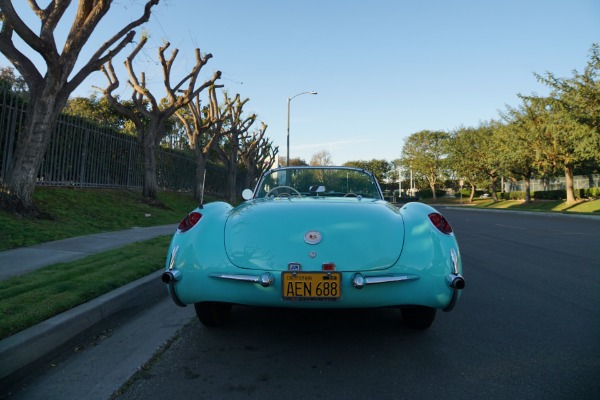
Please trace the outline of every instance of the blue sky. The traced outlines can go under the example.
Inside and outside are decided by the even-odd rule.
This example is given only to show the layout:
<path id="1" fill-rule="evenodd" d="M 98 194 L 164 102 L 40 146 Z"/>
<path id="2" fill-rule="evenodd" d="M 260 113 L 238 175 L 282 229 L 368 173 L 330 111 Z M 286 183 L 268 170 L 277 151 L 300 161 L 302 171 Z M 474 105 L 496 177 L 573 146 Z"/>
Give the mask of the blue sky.
<path id="1" fill-rule="evenodd" d="M 558 76 L 571 76 L 573 69 L 583 70 L 592 44 L 600 42 L 600 0 L 506 0 L 502 1 L 466 0 L 432 0 L 414 1 L 396 0 L 244 1 L 210 2 L 203 0 L 161 0 L 145 30 L 150 36 L 145 52 L 137 58 L 136 71 L 145 71 L 158 96 L 162 98 L 161 73 L 156 64 L 157 48 L 167 39 L 179 51 L 174 74 L 180 77 L 194 66 L 194 48 L 214 55 L 201 74 L 206 79 L 216 70 L 222 70 L 222 82 L 230 94 L 251 98 L 244 108 L 268 124 L 267 135 L 280 147 L 280 155 L 286 155 L 287 98 L 306 91 L 317 91 L 319 95 L 301 95 L 291 101 L 290 155 L 308 160 L 319 150 L 328 150 L 337 165 L 349 160 L 398 159 L 405 137 L 424 129 L 451 131 L 461 126 L 477 126 L 480 122 L 498 118 L 498 111 L 520 104 L 516 94 L 547 93 L 547 88 L 536 81 L 533 73 L 551 72 Z M 116 2 L 87 48 L 89 54 L 119 25 L 138 17 L 144 0 L 121 0 Z M 105 76 L 96 72 L 74 94 L 88 97 L 93 92 L 92 85 L 106 86 Z M 120 96 L 130 97 L 122 62 L 130 47 L 114 62 L 121 75 Z"/>

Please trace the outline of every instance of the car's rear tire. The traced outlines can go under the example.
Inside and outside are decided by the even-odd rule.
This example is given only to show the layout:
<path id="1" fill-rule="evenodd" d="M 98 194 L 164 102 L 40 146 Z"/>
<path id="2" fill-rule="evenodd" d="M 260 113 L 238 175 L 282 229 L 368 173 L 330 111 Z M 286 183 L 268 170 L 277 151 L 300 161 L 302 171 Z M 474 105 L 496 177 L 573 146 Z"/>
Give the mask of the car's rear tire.
<path id="1" fill-rule="evenodd" d="M 230 303 L 214 302 L 201 302 L 194 304 L 197 317 L 203 325 L 210 327 L 215 327 L 224 325 L 228 320 L 231 312 L 232 306 Z"/>
<path id="2" fill-rule="evenodd" d="M 429 328 L 432 324 L 434 320 L 436 315 L 437 309 L 429 307 L 423 306 L 402 306 L 401 309 L 403 320 L 406 326 L 413 329 L 418 329 L 423 330 Z"/>

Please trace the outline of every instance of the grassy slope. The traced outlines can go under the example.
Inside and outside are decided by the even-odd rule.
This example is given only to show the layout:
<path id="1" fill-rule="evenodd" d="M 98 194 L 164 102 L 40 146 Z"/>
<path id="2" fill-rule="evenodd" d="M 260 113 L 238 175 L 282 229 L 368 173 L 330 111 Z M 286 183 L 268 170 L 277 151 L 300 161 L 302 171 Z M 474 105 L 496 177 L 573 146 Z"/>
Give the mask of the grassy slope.
<path id="1" fill-rule="evenodd" d="M 92 300 L 99 296 L 161 269 L 164 265 L 171 236 L 167 235 L 143 242 L 136 243 L 117 249 L 90 256 L 74 262 L 57 264 L 23 275 L 0 281 L 0 339 L 4 338 L 76 306 Z"/>
<path id="2" fill-rule="evenodd" d="M 160 269 L 164 265 L 171 236 L 164 236 L 144 242 L 137 243 L 72 262 L 53 265 L 28 274 L 0 281 L 0 339 L 32 326 L 44 320 Z M 82 235 L 140 227 L 178 223 L 187 213 L 196 207 L 197 203 L 188 193 L 159 193 L 159 199 L 166 207 L 159 208 L 150 206 L 141 201 L 139 192 L 125 190 L 46 188 L 36 188 L 34 201 L 38 209 L 50 215 L 51 219 L 22 218 L 0 211 L 0 251 L 17 247 Z"/>
<path id="3" fill-rule="evenodd" d="M 178 223 L 186 213 L 195 208 L 197 204 L 190 194 L 165 192 L 159 194 L 159 199 L 167 208 L 157 208 L 144 203 L 140 199 L 140 193 L 135 191 L 106 189 L 74 189 L 41 187 L 36 189 L 34 196 L 34 202 L 37 208 L 51 215 L 51 219 L 41 219 L 21 218 L 0 211 L 0 251 L 18 247 L 29 246 L 43 242 L 96 233 L 126 229 L 134 227 L 142 227 Z"/>

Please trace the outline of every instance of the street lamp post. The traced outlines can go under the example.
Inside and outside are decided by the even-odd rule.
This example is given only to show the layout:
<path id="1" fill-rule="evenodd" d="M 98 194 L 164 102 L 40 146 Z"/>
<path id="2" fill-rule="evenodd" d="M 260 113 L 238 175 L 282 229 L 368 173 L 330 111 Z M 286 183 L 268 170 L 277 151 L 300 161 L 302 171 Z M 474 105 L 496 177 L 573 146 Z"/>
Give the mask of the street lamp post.
<path id="1" fill-rule="evenodd" d="M 287 99 L 287 166 L 289 166 L 290 160 L 290 155 L 289 151 L 290 147 L 290 106 L 291 100 L 298 96 L 305 94 L 310 94 L 315 95 L 318 93 L 315 91 L 311 91 L 307 92 L 303 92 L 295 95 Z"/>
<path id="2" fill-rule="evenodd" d="M 410 188 L 411 196 L 414 196 L 413 181 L 413 174 L 412 163 L 410 163 Z"/>
<path id="3" fill-rule="evenodd" d="M 402 174 L 402 170 L 400 166 L 398 166 L 399 185 L 399 195 L 398 193 L 399 200 L 402 196 L 402 178 L 403 178 Z"/>

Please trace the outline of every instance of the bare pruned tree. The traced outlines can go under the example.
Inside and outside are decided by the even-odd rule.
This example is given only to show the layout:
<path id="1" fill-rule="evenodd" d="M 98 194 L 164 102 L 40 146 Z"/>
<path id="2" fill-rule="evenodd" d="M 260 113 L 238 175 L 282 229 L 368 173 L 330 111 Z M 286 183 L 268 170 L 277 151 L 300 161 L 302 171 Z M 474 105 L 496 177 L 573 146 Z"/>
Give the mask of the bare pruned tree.
<path id="1" fill-rule="evenodd" d="M 225 98 L 224 105 L 226 110 L 226 116 L 224 119 L 224 126 L 223 139 L 221 145 L 216 150 L 219 157 L 226 167 L 228 176 L 227 183 L 227 193 L 229 201 L 233 204 L 236 202 L 236 181 L 240 141 L 242 137 L 250 128 L 254 123 L 257 115 L 253 114 L 246 118 L 243 118 L 243 106 L 249 101 L 249 97 L 242 101 L 238 93 L 232 101 L 225 92 L 224 96 Z"/>
<path id="2" fill-rule="evenodd" d="M 49 143 L 54 125 L 70 94 L 93 72 L 98 70 L 134 39 L 136 33 L 133 29 L 148 21 L 152 7 L 160 0 L 150 0 L 145 3 L 144 11 L 140 17 L 124 26 L 104 42 L 88 60 L 84 62 L 78 71 L 74 70 L 82 49 L 91 35 L 110 8 L 113 0 L 80 0 L 69 32 L 62 50 L 58 50 L 54 32 L 72 1 L 50 1 L 45 8 L 41 8 L 36 0 L 28 0 L 30 8 L 40 21 L 39 34 L 27 25 L 13 7 L 12 0 L 0 0 L 0 52 L 13 64 L 27 84 L 30 94 L 30 102 L 24 130 L 20 132 L 8 171 L 0 186 L 0 198 L 3 208 L 22 212 L 31 211 L 33 195 L 40 166 Z M 45 62 L 45 69 L 39 69 L 27 55 L 14 44 L 21 41 L 32 50 L 38 53 Z"/>
<path id="3" fill-rule="evenodd" d="M 222 127 L 225 117 L 219 107 L 216 95 L 216 88 L 223 85 L 211 85 L 208 90 L 208 105 L 202 109 L 199 95 L 196 96 L 195 100 L 188 103 L 187 113 L 180 109 L 174 113 L 179 119 L 185 129 L 190 147 L 194 153 L 196 160 L 195 182 L 194 189 L 194 198 L 201 201 L 201 195 L 204 190 L 204 179 L 206 168 L 206 164 L 210 154 L 218 144 L 222 136 Z"/>
<path id="4" fill-rule="evenodd" d="M 205 89 L 215 85 L 215 81 L 221 77 L 221 71 L 215 72 L 212 77 L 196 88 L 198 76 L 202 68 L 212 56 L 211 54 L 201 55 L 200 50 L 196 49 L 196 63 L 191 72 L 174 85 L 171 84 L 171 73 L 173 64 L 178 53 L 178 49 L 174 49 L 169 59 L 165 59 L 165 52 L 171 44 L 167 42 L 159 48 L 158 54 L 163 73 L 163 82 L 168 96 L 159 103 L 146 84 L 145 73 L 141 73 L 139 79 L 133 68 L 133 60 L 146 43 L 147 38 L 143 38 L 124 62 L 129 76 L 128 85 L 133 89 L 131 99 L 136 109 L 127 108 L 112 93 L 119 85 L 119 81 L 112 65 L 112 59 L 109 59 L 102 69 L 109 83 L 105 89 L 100 89 L 114 108 L 133 122 L 136 128 L 137 137 L 142 149 L 144 165 L 144 174 L 142 195 L 145 200 L 154 204 L 157 200 L 158 186 L 156 176 L 157 161 L 156 156 L 156 150 L 165 135 L 165 123 L 179 109 L 186 106 Z M 180 89 L 186 85 L 185 90 Z"/>
<path id="5" fill-rule="evenodd" d="M 278 151 L 278 146 L 273 147 L 273 142 L 264 136 L 267 126 L 263 122 L 261 128 L 251 134 L 246 133 L 242 138 L 240 149 L 240 162 L 245 166 L 247 174 L 246 175 L 245 187 L 250 188 L 254 186 L 256 178 L 266 170 L 271 168 L 275 162 Z"/>

